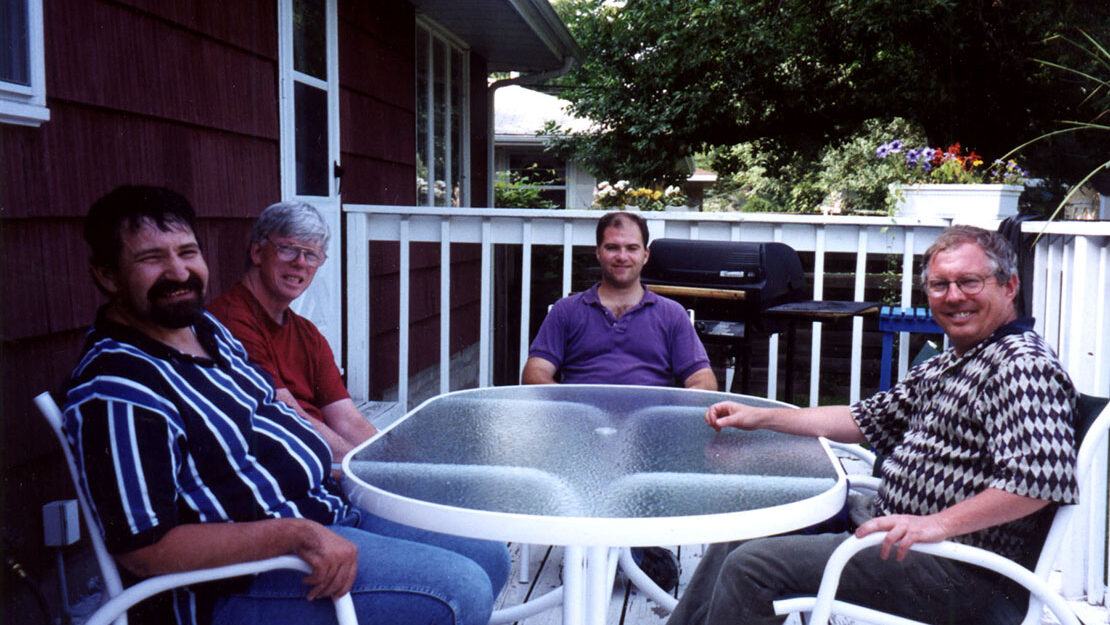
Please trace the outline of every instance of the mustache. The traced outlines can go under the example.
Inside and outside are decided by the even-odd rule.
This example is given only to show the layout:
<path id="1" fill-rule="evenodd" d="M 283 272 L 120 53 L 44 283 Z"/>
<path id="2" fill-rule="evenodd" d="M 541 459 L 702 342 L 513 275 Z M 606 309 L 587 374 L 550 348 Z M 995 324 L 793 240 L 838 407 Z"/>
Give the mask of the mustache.
<path id="1" fill-rule="evenodd" d="M 198 296 L 202 294 L 204 285 L 198 276 L 191 274 L 186 280 L 180 281 L 165 279 L 158 280 L 149 290 L 147 296 L 149 301 L 153 301 L 179 290 L 189 290 L 195 292 Z"/>

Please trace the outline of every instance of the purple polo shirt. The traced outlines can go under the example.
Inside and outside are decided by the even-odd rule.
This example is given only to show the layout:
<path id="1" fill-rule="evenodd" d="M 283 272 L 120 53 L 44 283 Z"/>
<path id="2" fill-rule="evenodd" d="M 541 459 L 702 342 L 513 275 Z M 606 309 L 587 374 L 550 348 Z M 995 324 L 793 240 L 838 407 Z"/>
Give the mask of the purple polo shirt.
<path id="1" fill-rule="evenodd" d="M 709 366 L 707 355 L 685 310 L 676 302 L 646 290 L 642 300 L 618 319 L 600 302 L 596 283 L 590 290 L 561 299 L 551 308 L 530 348 L 529 356 L 542 358 L 557 366 L 557 379 L 564 383 L 595 383 L 658 386 L 680 385 L 693 373 Z"/>

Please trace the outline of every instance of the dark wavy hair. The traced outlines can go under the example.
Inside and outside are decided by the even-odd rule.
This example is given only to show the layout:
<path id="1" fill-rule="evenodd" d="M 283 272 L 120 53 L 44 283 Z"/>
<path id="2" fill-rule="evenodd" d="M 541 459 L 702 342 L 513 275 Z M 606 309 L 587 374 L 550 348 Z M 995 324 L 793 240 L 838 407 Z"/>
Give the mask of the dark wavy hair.
<path id="1" fill-rule="evenodd" d="M 114 189 L 94 202 L 90 208 L 84 223 L 84 237 L 90 248 L 90 263 L 96 267 L 118 268 L 119 255 L 122 248 L 122 233 L 124 227 L 133 232 L 149 221 L 164 232 L 186 228 L 196 234 L 195 213 L 189 202 L 180 194 L 164 187 L 133 185 L 125 185 Z"/>

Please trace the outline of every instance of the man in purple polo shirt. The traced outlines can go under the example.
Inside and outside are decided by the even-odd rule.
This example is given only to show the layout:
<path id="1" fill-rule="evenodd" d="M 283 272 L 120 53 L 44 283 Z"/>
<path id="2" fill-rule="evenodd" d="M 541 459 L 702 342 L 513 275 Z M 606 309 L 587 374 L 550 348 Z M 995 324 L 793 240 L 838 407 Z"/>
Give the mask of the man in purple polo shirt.
<path id="1" fill-rule="evenodd" d="M 522 377 L 523 384 L 592 383 L 660 386 L 680 385 L 690 388 L 717 391 L 717 382 L 704 349 L 683 306 L 647 290 L 640 283 L 640 274 L 648 259 L 646 222 L 636 213 L 615 212 L 606 215 L 598 222 L 596 255 L 601 268 L 601 281 L 589 290 L 563 299 L 556 303 L 545 319 L 531 347 Z"/>
<path id="2" fill-rule="evenodd" d="M 646 290 L 640 282 L 640 274 L 648 259 L 648 231 L 645 219 L 634 213 L 614 212 L 604 215 L 598 222 L 596 255 L 601 269 L 601 282 L 586 291 L 560 300 L 551 309 L 531 346 L 522 376 L 523 384 L 583 383 L 661 386 L 682 385 L 686 387 L 717 391 L 717 382 L 704 349 L 684 308 L 676 302 Z M 633 557 L 642 570 L 667 593 L 677 586 L 679 570 L 675 555 L 661 547 L 633 548 Z"/>

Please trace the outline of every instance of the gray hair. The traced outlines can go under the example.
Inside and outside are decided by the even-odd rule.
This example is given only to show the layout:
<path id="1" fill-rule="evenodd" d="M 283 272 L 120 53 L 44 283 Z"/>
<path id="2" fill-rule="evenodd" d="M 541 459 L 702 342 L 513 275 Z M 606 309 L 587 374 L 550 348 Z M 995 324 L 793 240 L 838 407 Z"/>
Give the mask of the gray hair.
<path id="1" fill-rule="evenodd" d="M 322 249 L 326 249 L 330 236 L 328 225 L 317 209 L 307 203 L 296 201 L 274 203 L 263 211 L 252 228 L 250 241 L 251 245 L 260 244 L 272 236 L 290 237 L 302 241 L 318 244 Z"/>
<path id="2" fill-rule="evenodd" d="M 1005 283 L 1018 274 L 1016 254 L 1007 239 L 1001 233 L 967 225 L 957 225 L 947 229 L 929 246 L 924 255 L 920 281 L 923 286 L 927 283 L 929 275 L 929 265 L 932 257 L 938 253 L 966 244 L 976 244 L 986 255 L 992 266 L 992 273 L 1000 284 Z"/>

